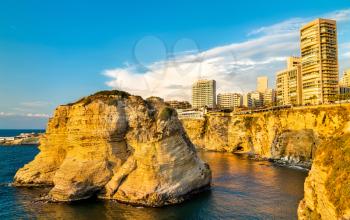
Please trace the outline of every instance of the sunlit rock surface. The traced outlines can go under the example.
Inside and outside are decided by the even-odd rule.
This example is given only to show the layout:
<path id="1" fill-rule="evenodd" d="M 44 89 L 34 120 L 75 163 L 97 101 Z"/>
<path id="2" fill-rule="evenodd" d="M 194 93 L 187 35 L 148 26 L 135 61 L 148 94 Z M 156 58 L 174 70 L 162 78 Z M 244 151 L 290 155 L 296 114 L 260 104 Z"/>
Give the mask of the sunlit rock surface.
<path id="1" fill-rule="evenodd" d="M 323 220 L 350 219 L 350 105 L 346 104 L 341 106 L 318 107 L 291 109 L 227 117 L 209 116 L 201 120 L 193 120 L 187 119 L 181 120 L 192 142 L 199 148 L 207 150 L 235 152 L 245 152 L 276 160 L 307 167 L 312 166 L 304 186 L 304 197 L 298 207 L 298 217 L 302 220 Z"/>
<path id="2" fill-rule="evenodd" d="M 199 159 L 196 154 L 195 148 L 185 132 L 181 123 L 178 119 L 175 110 L 166 106 L 160 98 L 152 98 L 145 100 L 138 96 L 133 96 L 121 91 L 105 91 L 83 98 L 75 103 L 59 106 L 56 110 L 54 116 L 49 121 L 46 133 L 40 140 L 40 152 L 33 161 L 18 170 L 14 178 L 14 185 L 18 186 L 39 185 L 53 186 L 48 197 L 53 200 L 62 201 L 72 201 L 88 198 L 96 195 L 101 198 L 114 199 L 123 202 L 148 206 L 160 206 L 182 202 L 192 194 L 208 188 L 211 180 L 211 172 L 208 165 Z"/>
<path id="3" fill-rule="evenodd" d="M 298 210 L 298 216 L 300 220 L 313 220 L 322 219 L 327 220 L 346 219 L 350 219 L 350 134 L 349 130 L 350 126 L 346 126 L 343 131 L 341 131 L 332 138 L 322 143 L 317 149 L 314 162 L 304 185 L 304 199 L 300 202 Z"/>
<path id="4" fill-rule="evenodd" d="M 333 107 L 294 109 L 290 109 L 267 112 L 256 113 L 247 115 L 237 115 L 229 117 L 213 116 L 208 116 L 201 120 L 189 119 L 183 119 L 182 122 L 191 140 L 197 147 L 206 150 L 232 152 L 244 152 L 267 158 L 298 165 L 310 167 L 317 148 L 323 141 L 332 136 L 341 129 L 348 120 L 348 116 L 350 112 L 350 106 L 333 106 Z"/>

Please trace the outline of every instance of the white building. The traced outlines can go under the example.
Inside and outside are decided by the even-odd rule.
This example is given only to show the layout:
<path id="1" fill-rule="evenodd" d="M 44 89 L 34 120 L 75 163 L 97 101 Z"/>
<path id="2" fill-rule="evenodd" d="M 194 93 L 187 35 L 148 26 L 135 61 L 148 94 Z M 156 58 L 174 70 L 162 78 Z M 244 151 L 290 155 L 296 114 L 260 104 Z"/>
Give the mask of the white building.
<path id="1" fill-rule="evenodd" d="M 177 110 L 178 118 L 181 119 L 203 119 L 204 117 L 205 111 L 195 110 L 183 110 L 179 109 Z"/>
<path id="2" fill-rule="evenodd" d="M 221 108 L 231 108 L 238 107 L 242 106 L 243 102 L 243 98 L 241 94 L 235 93 L 219 93 L 217 97 L 217 106 Z"/>
<path id="3" fill-rule="evenodd" d="M 216 81 L 214 80 L 199 80 L 193 84 L 192 89 L 192 104 L 193 108 L 199 108 L 204 107 L 215 108 L 216 106 Z"/>

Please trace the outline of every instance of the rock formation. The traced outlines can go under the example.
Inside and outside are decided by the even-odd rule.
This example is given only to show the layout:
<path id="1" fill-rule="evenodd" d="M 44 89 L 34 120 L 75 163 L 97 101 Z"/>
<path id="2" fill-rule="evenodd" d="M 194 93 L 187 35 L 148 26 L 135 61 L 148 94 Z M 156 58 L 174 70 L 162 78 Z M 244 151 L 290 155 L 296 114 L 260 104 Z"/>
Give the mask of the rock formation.
<path id="1" fill-rule="evenodd" d="M 48 197 L 53 200 L 62 201 L 72 201 L 88 198 L 96 195 L 101 198 L 112 199 L 127 203 L 156 207 L 181 202 L 190 195 L 205 189 L 210 185 L 211 177 L 211 172 L 208 165 L 203 162 L 197 157 L 195 149 L 184 130 L 175 110 L 166 106 L 160 98 L 151 98 L 144 100 L 138 96 L 133 96 L 121 91 L 103 91 L 84 98 L 74 103 L 60 106 L 56 110 L 53 118 L 49 120 L 46 132 L 40 140 L 40 152 L 33 161 L 18 170 L 14 178 L 14 186 L 40 186 L 45 185 L 53 187 L 49 193 Z"/>
<path id="2" fill-rule="evenodd" d="M 182 122 L 192 142 L 199 148 L 207 150 L 234 152 L 240 151 L 258 155 L 261 157 L 284 161 L 291 163 L 308 167 L 313 164 L 304 185 L 304 199 L 300 202 L 298 210 L 298 219 L 303 220 L 325 220 L 350 219 L 350 104 L 339 106 L 298 108 L 268 112 L 264 112 L 247 115 L 239 115 L 228 117 L 208 116 L 200 120 L 183 119 Z"/>
<path id="3" fill-rule="evenodd" d="M 300 202 L 298 210 L 298 216 L 300 220 L 315 220 L 322 219 L 327 220 L 346 219 L 350 219 L 350 123 L 344 129 L 320 145 L 317 150 L 314 162 L 307 178 L 304 184 L 304 199 Z"/>
<path id="4" fill-rule="evenodd" d="M 208 116 L 203 119 L 183 119 L 182 122 L 190 138 L 197 148 L 201 148 L 205 150 L 232 152 L 246 152 L 263 158 L 267 158 L 286 162 L 303 166 L 310 167 L 317 147 L 324 140 L 334 135 L 349 119 L 350 107 L 340 106 L 334 107 L 289 109 L 269 112 L 264 112 L 245 115 L 235 115 L 230 117 L 216 116 Z"/>

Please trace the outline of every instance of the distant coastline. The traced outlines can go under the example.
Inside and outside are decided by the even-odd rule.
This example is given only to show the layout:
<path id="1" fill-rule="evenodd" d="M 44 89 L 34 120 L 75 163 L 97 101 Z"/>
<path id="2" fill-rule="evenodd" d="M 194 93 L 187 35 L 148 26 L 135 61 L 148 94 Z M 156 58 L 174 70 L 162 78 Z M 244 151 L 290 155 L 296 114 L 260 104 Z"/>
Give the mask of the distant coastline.
<path id="1" fill-rule="evenodd" d="M 21 146 L 34 145 L 38 145 L 40 137 L 44 132 L 45 134 L 45 130 L 41 129 L 0 129 L 0 146 L 6 147 L 7 146 Z"/>

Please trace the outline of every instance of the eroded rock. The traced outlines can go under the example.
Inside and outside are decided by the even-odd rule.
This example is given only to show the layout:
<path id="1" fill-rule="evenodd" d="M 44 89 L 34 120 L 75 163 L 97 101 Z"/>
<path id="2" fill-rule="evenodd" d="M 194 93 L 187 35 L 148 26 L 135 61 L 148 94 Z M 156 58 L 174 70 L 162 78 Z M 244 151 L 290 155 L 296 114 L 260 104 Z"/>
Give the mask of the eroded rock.
<path id="1" fill-rule="evenodd" d="M 104 91 L 84 98 L 74 103 L 57 107 L 53 118 L 49 120 L 46 133 L 40 140 L 40 152 L 33 161 L 18 170 L 14 178 L 14 185 L 18 186 L 35 185 L 49 185 L 54 186 L 49 193 L 50 198 L 57 201 L 71 201 L 83 199 L 96 195 L 101 198 L 112 199 L 128 203 L 149 206 L 159 206 L 181 202 L 191 194 L 200 191 L 209 187 L 211 179 L 211 172 L 208 165 L 199 159 L 192 143 L 187 136 L 178 118 L 175 110 L 166 106 L 160 98 L 152 98 L 145 100 L 138 96 L 133 96 L 121 91 Z"/>

